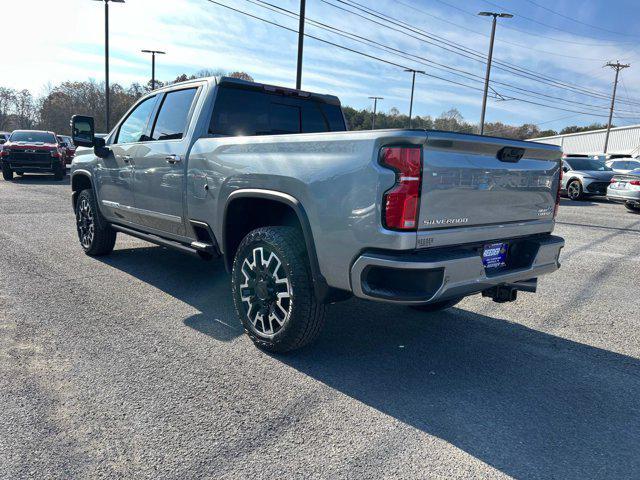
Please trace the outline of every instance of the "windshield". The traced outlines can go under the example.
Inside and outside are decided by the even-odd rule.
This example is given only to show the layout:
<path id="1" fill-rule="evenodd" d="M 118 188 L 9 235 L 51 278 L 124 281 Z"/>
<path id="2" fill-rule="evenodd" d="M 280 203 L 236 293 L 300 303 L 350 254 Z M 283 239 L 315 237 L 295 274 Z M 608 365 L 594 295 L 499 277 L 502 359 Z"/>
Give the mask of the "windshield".
<path id="1" fill-rule="evenodd" d="M 569 163 L 574 170 L 589 171 L 609 171 L 613 170 L 610 167 L 606 166 L 604 162 L 598 160 L 586 159 L 580 159 L 572 158 Z"/>
<path id="2" fill-rule="evenodd" d="M 25 131 L 16 131 L 18 132 L 13 132 L 10 138 L 10 142 L 18 142 L 41 143 L 49 143 L 53 144 L 57 143 L 55 138 L 53 134 L 45 132 Z"/>

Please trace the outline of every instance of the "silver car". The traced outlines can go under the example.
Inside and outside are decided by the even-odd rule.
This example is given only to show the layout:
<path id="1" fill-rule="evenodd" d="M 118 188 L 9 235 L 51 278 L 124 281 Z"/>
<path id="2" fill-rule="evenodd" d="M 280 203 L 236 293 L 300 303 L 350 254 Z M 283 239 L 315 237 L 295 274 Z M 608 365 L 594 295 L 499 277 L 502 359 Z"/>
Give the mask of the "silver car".
<path id="1" fill-rule="evenodd" d="M 607 190 L 607 199 L 618 202 L 624 202 L 625 207 L 629 210 L 640 214 L 640 169 L 638 169 L 624 174 L 617 174 L 613 177 Z"/>
<path id="2" fill-rule="evenodd" d="M 640 160 L 629 157 L 625 158 L 619 158 L 607 160 L 605 164 L 609 167 L 616 173 L 628 173 L 634 170 L 640 169 Z"/>
<path id="3" fill-rule="evenodd" d="M 586 157 L 568 156 L 563 159 L 563 175 L 561 191 L 567 195 L 571 200 L 581 200 L 588 196 L 598 195 L 605 196 L 611 179 L 615 173 L 611 168 L 606 165 L 604 161 Z"/>

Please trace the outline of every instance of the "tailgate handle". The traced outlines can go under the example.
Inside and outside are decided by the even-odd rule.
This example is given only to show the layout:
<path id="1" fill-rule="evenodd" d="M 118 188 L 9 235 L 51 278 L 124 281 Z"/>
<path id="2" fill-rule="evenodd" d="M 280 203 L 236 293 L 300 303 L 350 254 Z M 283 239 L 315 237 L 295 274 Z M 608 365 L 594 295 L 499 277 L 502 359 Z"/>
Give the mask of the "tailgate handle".
<path id="1" fill-rule="evenodd" d="M 517 163 L 524 155 L 526 149 L 514 147 L 504 147 L 498 151 L 497 156 L 498 160 L 504 162 L 513 163 Z"/>

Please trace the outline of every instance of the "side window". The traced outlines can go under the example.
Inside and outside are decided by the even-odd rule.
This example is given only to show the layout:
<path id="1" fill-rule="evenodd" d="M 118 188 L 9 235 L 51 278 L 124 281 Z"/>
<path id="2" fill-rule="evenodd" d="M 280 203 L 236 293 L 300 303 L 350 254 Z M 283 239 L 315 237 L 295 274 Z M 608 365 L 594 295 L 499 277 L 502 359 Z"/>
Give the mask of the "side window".
<path id="1" fill-rule="evenodd" d="M 116 144 L 140 142 L 144 133 L 155 103 L 155 96 L 145 100 L 135 108 L 121 125 L 116 138 L 115 142 Z"/>
<path id="2" fill-rule="evenodd" d="M 345 131 L 346 127 L 343 114 L 341 108 L 336 105 L 322 104 L 321 107 L 324 114 L 328 121 L 331 131 Z"/>
<path id="3" fill-rule="evenodd" d="M 150 137 L 154 140 L 166 140 L 181 139 L 185 132 L 187 125 L 187 118 L 194 98 L 197 90 L 196 88 L 187 89 L 172 91 L 166 94 L 163 101 L 152 132 Z"/>

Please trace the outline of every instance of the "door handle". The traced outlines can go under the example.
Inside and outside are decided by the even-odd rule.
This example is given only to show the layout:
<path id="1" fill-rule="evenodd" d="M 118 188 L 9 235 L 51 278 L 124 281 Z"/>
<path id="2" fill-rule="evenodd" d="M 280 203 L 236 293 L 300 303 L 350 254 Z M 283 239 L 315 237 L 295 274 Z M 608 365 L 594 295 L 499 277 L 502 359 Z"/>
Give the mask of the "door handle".
<path id="1" fill-rule="evenodd" d="M 132 157 L 128 155 L 124 155 L 123 157 L 122 155 L 122 160 L 126 163 L 130 163 L 132 159 Z"/>
<path id="2" fill-rule="evenodd" d="M 172 164 L 180 163 L 182 160 L 182 158 L 178 155 L 173 154 L 165 157 L 165 161 L 166 159 L 167 163 Z"/>

